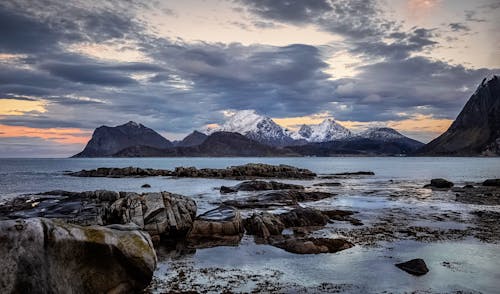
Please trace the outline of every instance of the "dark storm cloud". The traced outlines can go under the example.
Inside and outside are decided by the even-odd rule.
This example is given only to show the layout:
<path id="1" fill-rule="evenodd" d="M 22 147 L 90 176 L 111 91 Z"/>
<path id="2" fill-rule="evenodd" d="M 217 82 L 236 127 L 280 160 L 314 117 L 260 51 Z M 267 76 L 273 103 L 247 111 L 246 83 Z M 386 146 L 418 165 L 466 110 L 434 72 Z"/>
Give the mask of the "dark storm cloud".
<path id="1" fill-rule="evenodd" d="M 46 70 L 51 74 L 74 82 L 78 82 L 88 84 L 119 86 L 129 85 L 136 83 L 136 80 L 127 76 L 127 73 L 142 72 L 155 72 L 163 70 L 157 66 L 143 63 L 129 63 L 110 65 L 96 63 L 92 64 L 70 63 L 50 62 L 40 66 L 41 69 Z"/>
<path id="2" fill-rule="evenodd" d="M 361 73 L 353 80 L 343 80 L 335 91 L 341 100 L 350 101 L 356 105 L 353 113 L 347 115 L 341 119 L 348 119 L 347 116 L 352 115 L 363 121 L 395 119 L 398 111 L 411 113 L 411 110 L 422 113 L 428 111 L 436 117 L 453 118 L 465 103 L 480 82 L 491 70 L 487 69 L 468 69 L 461 66 L 452 66 L 444 62 L 432 61 L 422 57 L 413 57 L 408 59 L 377 63 L 360 67 Z M 367 109 L 367 107 L 373 111 L 369 112 L 364 111 L 355 113 L 359 110 Z M 382 117 L 388 112 L 392 112 L 392 116 Z"/>
<path id="3" fill-rule="evenodd" d="M 305 1 L 295 0 L 291 1 L 287 0 L 241 0 L 240 2 L 244 4 L 250 12 L 267 20 L 272 20 L 280 22 L 296 24 L 316 24 L 323 30 L 355 38 L 378 36 L 383 35 L 385 32 L 394 28 L 396 23 L 384 20 L 380 16 L 380 11 L 377 6 L 377 2 L 373 0 L 339 0 L 335 1 L 323 0 Z"/>

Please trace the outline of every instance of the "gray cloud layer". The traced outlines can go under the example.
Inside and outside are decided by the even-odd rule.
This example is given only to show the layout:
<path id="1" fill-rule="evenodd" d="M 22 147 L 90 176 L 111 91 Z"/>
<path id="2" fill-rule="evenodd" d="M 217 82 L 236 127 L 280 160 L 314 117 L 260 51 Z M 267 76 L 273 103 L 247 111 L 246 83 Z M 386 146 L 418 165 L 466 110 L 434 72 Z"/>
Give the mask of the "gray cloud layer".
<path id="1" fill-rule="evenodd" d="M 118 1 L 115 6 L 97 3 L 84 5 L 76 1 L 62 4 L 57 1 L 30 2 L 5 1 L 0 4 L 0 53 L 24 54 L 14 62 L 0 62 L 0 98 L 42 99 L 49 102 L 46 114 L 34 113 L 21 116 L 7 116 L 0 119 L 2 124 L 42 127 L 74 127 L 91 129 L 102 124 L 117 124 L 134 119 L 163 132 L 186 133 L 205 124 L 220 121 L 223 109 L 253 109 L 275 117 L 301 116 L 331 110 L 338 119 L 362 121 L 381 120 L 398 120 L 406 117 L 400 113 L 424 112 L 438 117 L 453 118 L 478 83 L 491 69 L 470 69 L 412 55 L 437 45 L 434 29 L 414 28 L 409 31 L 402 31 L 397 23 L 385 19 L 376 1 L 293 1 L 261 0 L 240 2 L 246 10 L 255 15 L 255 23 L 262 22 L 269 26 L 281 23 L 317 25 L 323 30 L 344 36 L 350 53 L 370 62 L 358 68 L 359 75 L 349 79 L 334 79 L 324 72 L 328 67 L 324 48 L 301 44 L 280 47 L 260 45 L 189 43 L 160 38 L 148 33 L 147 27 L 134 16 L 138 9 L 145 9 L 141 3 L 131 2 L 126 5 Z M 104 61 L 67 50 L 68 46 L 83 42 L 111 44 L 131 39 L 137 47 L 151 61 L 133 62 Z M 449 25 L 452 30 L 466 30 L 464 25 L 458 23 Z"/>

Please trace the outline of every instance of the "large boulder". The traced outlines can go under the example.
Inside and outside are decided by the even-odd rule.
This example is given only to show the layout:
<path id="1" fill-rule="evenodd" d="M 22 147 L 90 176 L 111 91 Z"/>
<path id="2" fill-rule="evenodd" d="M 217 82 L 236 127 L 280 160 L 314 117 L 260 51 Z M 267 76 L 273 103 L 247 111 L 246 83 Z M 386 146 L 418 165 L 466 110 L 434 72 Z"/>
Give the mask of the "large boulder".
<path id="1" fill-rule="evenodd" d="M 233 207 L 222 205 L 199 216 L 195 220 L 192 227 L 187 236 L 188 243 L 191 247 L 200 248 L 226 245 L 238 245 L 244 233 L 244 228 L 241 216 L 238 210 Z"/>
<path id="2" fill-rule="evenodd" d="M 250 180 L 252 181 L 246 181 L 239 184 L 235 186 L 231 187 L 222 186 L 220 190 L 221 193 L 230 193 L 240 191 L 255 191 L 274 190 L 278 190 L 295 189 L 302 190 L 305 188 L 300 185 L 284 183 L 273 181 Z"/>
<path id="3" fill-rule="evenodd" d="M 316 226 L 324 226 L 329 222 L 329 217 L 324 214 L 320 211 L 316 209 L 310 208 L 304 208 L 300 207 L 292 210 L 292 211 L 284 213 L 279 215 L 281 222 L 287 227 L 293 227 Z"/>
<path id="4" fill-rule="evenodd" d="M 145 233 L 132 227 L 117 226 L 113 229 L 94 226 L 83 227 L 65 223 L 60 221 L 41 218 L 0 221 L 0 256 L 2 263 L 0 270 L 0 292 L 5 293 L 125 293 L 139 292 L 147 286 L 151 280 L 156 266 L 157 258 L 150 237 Z"/>
<path id="5" fill-rule="evenodd" d="M 285 226 L 278 215 L 273 214 L 266 212 L 260 213 L 255 213 L 250 217 L 244 220 L 244 224 L 247 234 L 256 236 L 261 238 L 266 239 L 273 235 L 280 235 L 285 228 Z"/>

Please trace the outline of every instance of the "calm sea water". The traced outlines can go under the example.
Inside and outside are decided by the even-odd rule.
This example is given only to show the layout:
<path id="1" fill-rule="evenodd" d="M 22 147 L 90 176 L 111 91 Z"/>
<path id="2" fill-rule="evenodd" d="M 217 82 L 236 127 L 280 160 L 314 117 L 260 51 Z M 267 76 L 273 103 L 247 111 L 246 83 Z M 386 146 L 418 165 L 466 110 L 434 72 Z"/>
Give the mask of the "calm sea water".
<path id="1" fill-rule="evenodd" d="M 76 191 L 103 189 L 122 191 L 144 191 L 139 187 L 146 182 L 152 185 L 151 191 L 168 191 L 181 193 L 187 195 L 196 195 L 205 190 L 207 185 L 214 187 L 227 181 L 221 180 L 153 178 L 137 179 L 82 178 L 65 176 L 63 172 L 102 167 L 122 167 L 131 166 L 147 168 L 173 169 L 178 166 L 194 166 L 200 168 L 223 168 L 228 166 L 249 163 L 287 164 L 309 169 L 319 174 L 353 171 L 373 171 L 376 175 L 369 180 L 408 180 L 420 183 L 428 182 L 430 178 L 443 177 L 453 181 L 479 181 L 489 178 L 500 177 L 500 158 L 422 158 L 374 157 L 366 158 L 344 157 L 324 158 L 313 157 L 309 158 L 136 158 L 50 159 L 0 159 L 0 197 L 5 198 L 25 193 L 42 192 L 57 189 Z"/>
<path id="2" fill-rule="evenodd" d="M 286 164 L 309 169 L 319 174 L 362 171 L 374 171 L 375 176 L 339 180 L 343 186 L 331 188 L 339 196 L 304 205 L 320 208 L 335 208 L 356 210 L 365 224 L 370 224 L 389 209 L 395 208 L 421 214 L 482 209 L 498 210 L 498 207 L 475 206 L 456 202 L 445 194 L 440 197 L 421 187 L 432 178 L 442 177 L 461 185 L 467 182 L 479 182 L 489 178 L 500 178 L 500 158 L 400 158 L 396 157 L 364 158 L 346 157 L 342 158 L 132 158 L 66 159 L 0 159 L 0 201 L 22 194 L 48 191 L 58 189 L 73 191 L 104 189 L 119 191 L 169 191 L 192 197 L 198 204 L 198 214 L 215 207 L 221 200 L 237 196 L 220 195 L 218 188 L 222 185 L 234 185 L 240 181 L 216 179 L 175 179 L 167 177 L 133 178 L 82 178 L 65 176 L 63 172 L 102 167 L 134 167 L 172 169 L 178 166 L 188 166 L 218 168 L 249 163 Z M 335 254 L 305 255 L 292 254 L 268 245 L 257 245 L 247 235 L 239 247 L 221 247 L 197 250 L 194 254 L 175 260 L 161 260 L 155 273 L 157 279 L 164 280 L 171 274 L 175 274 L 171 267 L 176 263 L 188 264 L 193 270 L 207 268 L 224 268 L 229 275 L 243 272 L 261 274 L 271 270 L 282 273 L 278 281 L 308 287 L 328 282 L 338 284 L 354 284 L 362 288 L 352 288 L 348 293 L 373 292 L 403 293 L 418 290 L 427 293 L 447 293 L 455 290 L 478 291 L 485 293 L 495 293 L 500 286 L 500 268 L 497 261 L 500 257 L 500 247 L 496 244 L 483 243 L 473 239 L 432 243 L 405 241 L 383 244 L 376 248 L 359 246 Z M 423 258 L 431 270 L 430 274 L 417 278 L 403 272 L 395 267 L 394 263 L 418 257 Z M 462 223 L 428 223 L 416 219 L 411 225 L 428 225 L 462 229 L 469 225 Z M 417 191 L 417 196 L 393 198 L 389 195 L 408 189 Z M 321 180 L 308 181 L 286 180 L 284 182 L 297 183 L 309 186 Z M 451 263 L 456 267 L 451 269 L 441 266 L 444 261 Z M 218 281 L 206 281 L 200 273 L 198 283 L 213 283 Z M 142 189 L 141 184 L 149 183 L 152 189 Z M 248 291 L 252 290 L 244 287 L 236 290 Z"/>

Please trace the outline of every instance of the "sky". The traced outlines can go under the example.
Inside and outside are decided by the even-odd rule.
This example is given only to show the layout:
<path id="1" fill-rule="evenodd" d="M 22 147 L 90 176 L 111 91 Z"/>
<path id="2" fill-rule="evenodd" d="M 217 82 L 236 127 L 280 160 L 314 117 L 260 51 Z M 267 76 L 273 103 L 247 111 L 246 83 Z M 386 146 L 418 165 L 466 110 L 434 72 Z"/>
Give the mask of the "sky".
<path id="1" fill-rule="evenodd" d="M 148 1 L 2 0 L 0 4 L 0 157 L 52 157 L 69 156 L 80 151 L 92 135 L 93 130 L 100 125 L 119 125 L 132 120 L 154 129 L 171 140 L 182 138 L 193 130 L 224 122 L 227 114 L 238 110 L 253 109 L 272 118 L 282 126 L 293 130 L 304 123 L 318 123 L 329 116 L 355 131 L 372 126 L 390 126 L 410 137 L 427 142 L 447 129 L 483 78 L 491 73 L 500 74 L 500 0 L 307 0 L 216 0 Z"/>

